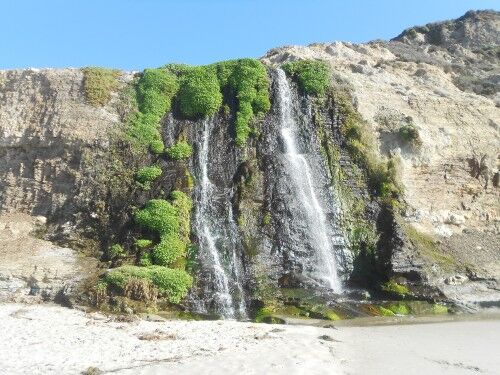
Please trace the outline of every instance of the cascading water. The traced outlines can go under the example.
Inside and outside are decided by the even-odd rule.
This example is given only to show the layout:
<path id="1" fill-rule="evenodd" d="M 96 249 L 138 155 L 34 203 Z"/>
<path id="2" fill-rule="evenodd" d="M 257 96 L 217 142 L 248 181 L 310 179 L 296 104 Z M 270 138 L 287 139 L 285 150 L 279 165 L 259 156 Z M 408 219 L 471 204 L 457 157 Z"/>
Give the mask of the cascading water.
<path id="1" fill-rule="evenodd" d="M 291 191 L 297 201 L 300 209 L 292 213 L 307 233 L 307 237 L 311 249 L 315 252 L 313 263 L 310 268 L 310 276 L 335 292 L 340 292 L 342 288 L 337 269 L 337 263 L 334 249 L 337 245 L 338 239 L 334 234 L 320 203 L 314 182 L 313 174 L 307 158 L 297 150 L 296 139 L 298 130 L 294 115 L 292 91 L 284 71 L 279 69 L 277 73 L 277 98 L 282 139 L 284 144 L 285 154 L 285 161 L 284 166 L 287 170 L 288 184 L 292 184 Z"/>
<path id="2" fill-rule="evenodd" d="M 209 157 L 212 120 L 205 120 L 203 124 L 203 131 L 199 142 L 197 175 L 198 185 L 196 200 L 195 227 L 199 240 L 199 258 L 202 267 L 210 280 L 204 283 L 204 298 L 211 301 L 201 303 L 203 312 L 214 311 L 221 314 L 226 318 L 244 318 L 246 314 L 246 306 L 240 274 L 240 263 L 237 256 L 238 240 L 237 228 L 234 222 L 231 203 L 231 191 L 218 187 L 210 180 L 209 173 L 210 162 Z"/>

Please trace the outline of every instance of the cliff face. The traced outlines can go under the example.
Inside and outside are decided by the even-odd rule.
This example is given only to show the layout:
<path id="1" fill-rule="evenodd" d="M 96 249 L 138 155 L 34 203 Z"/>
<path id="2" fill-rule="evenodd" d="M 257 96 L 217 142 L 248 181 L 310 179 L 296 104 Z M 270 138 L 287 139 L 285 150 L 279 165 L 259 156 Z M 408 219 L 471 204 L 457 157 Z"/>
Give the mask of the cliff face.
<path id="1" fill-rule="evenodd" d="M 495 12 L 472 12 L 457 20 L 409 29 L 390 42 L 379 41 L 358 45 L 343 42 L 276 48 L 262 58 L 270 72 L 272 111 L 255 123 L 256 135 L 245 148 L 237 148 L 232 138 L 234 115 L 222 111 L 209 121 L 182 120 L 173 112 L 162 119 L 162 137 L 169 146 L 182 136 L 194 146 L 194 156 L 186 162 L 134 155 L 115 141 L 131 108 L 125 93 L 135 75 L 121 72 L 110 100 L 105 106 L 91 106 L 85 97 L 82 71 L 77 69 L 0 71 L 0 213 L 21 213 L 48 218 L 45 238 L 62 242 L 93 256 L 117 239 L 129 245 L 136 234 L 131 223 L 131 205 L 139 206 L 164 191 L 190 189 L 186 171 L 194 176 L 193 242 L 202 245 L 206 228 L 221 251 L 222 262 L 228 267 L 226 279 L 216 277 L 214 253 L 200 251 L 198 277 L 189 298 L 189 305 L 200 311 L 246 308 L 241 304 L 257 305 L 278 290 L 320 290 L 316 280 L 327 279 L 326 258 L 317 257 L 321 234 L 335 239 L 335 262 L 344 281 L 354 280 L 360 257 L 349 250 L 349 205 L 343 203 L 342 187 L 330 187 L 337 165 L 342 166 L 343 182 L 364 203 L 366 220 L 379 230 L 377 273 L 415 287 L 415 294 L 427 299 L 438 298 L 454 301 L 496 303 L 500 273 L 499 164 L 500 111 L 499 76 L 499 14 Z M 383 205 L 372 199 L 348 153 L 340 128 L 339 105 L 332 99 L 319 104 L 291 84 L 289 114 L 283 113 L 286 99 L 276 68 L 285 62 L 301 59 L 322 59 L 331 66 L 334 84 L 350 90 L 357 108 L 376 138 L 380 156 L 398 158 L 405 210 L 397 217 L 385 213 Z M 151 158 L 167 172 L 148 192 L 141 191 L 131 182 L 136 166 Z M 26 259 L 34 259 L 28 242 L 23 246 L 4 245 L 2 252 L 14 251 Z M 436 246 L 416 246 L 419 238 L 411 237 L 415 230 L 435 237 Z M 400 134 L 400 129 L 416 129 L 418 141 L 410 145 Z M 289 142 L 283 116 L 293 118 L 294 143 Z M 314 211 L 306 211 L 317 203 L 323 208 L 312 233 Z M 16 279 L 28 281 L 34 271 L 25 266 Z M 14 257 L 6 257 L 4 269 L 16 269 Z M 295 177 L 310 172 L 309 184 Z M 86 272 L 91 274 L 96 265 L 86 262 Z M 329 146 L 339 149 L 334 161 Z M 280 298 L 298 299 L 296 295 L 280 294 Z M 326 218 L 324 228 L 319 228 L 322 214 Z M 10 235 L 4 231 L 0 239 L 7 241 Z M 211 206 L 200 211 L 200 201 Z M 211 184 L 203 185 L 204 172 Z M 14 280 L 4 272 L 0 278 Z M 229 306 L 224 292 L 232 297 Z M 65 256 L 76 257 L 72 251 Z"/>

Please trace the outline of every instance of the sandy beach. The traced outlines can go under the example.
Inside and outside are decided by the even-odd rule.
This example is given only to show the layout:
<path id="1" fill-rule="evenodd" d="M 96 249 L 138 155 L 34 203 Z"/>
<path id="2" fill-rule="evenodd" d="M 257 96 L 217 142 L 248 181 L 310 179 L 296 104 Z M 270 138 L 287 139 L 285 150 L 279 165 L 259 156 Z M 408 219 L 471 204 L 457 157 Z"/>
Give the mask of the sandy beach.
<path id="1" fill-rule="evenodd" d="M 270 325 L 228 321 L 149 321 L 158 319 L 154 316 L 148 320 L 139 319 L 129 322 L 95 313 L 88 313 L 52 305 L 2 304 L 0 308 L 0 352 L 1 374 L 80 374 L 94 369 L 94 373 L 115 374 L 383 374 L 496 374 L 500 366 L 498 351 L 500 344 L 500 320 L 464 320 L 441 323 L 368 326 L 339 326 L 322 327 L 298 325 Z"/>

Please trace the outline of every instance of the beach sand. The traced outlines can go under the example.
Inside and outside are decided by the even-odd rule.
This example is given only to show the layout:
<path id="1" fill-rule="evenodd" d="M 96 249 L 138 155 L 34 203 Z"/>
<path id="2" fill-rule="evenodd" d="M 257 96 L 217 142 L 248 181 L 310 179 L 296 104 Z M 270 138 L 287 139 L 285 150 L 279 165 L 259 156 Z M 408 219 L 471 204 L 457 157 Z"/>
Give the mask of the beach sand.
<path id="1" fill-rule="evenodd" d="M 148 321 L 140 319 L 130 322 L 117 320 L 98 313 L 87 313 L 54 305 L 2 304 L 0 308 L 0 374 L 80 374 L 92 367 L 106 374 L 358 374 L 420 374 L 498 374 L 500 367 L 500 320 L 465 320 L 424 324 L 385 325 L 360 327 L 335 325 L 331 328 L 301 325 L 271 325 L 229 321 Z"/>

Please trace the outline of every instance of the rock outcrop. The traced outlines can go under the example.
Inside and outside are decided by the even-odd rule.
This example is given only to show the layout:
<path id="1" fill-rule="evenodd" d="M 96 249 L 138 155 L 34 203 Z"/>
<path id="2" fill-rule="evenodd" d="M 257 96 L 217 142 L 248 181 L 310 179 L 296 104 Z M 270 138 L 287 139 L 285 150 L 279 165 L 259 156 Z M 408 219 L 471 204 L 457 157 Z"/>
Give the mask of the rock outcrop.
<path id="1" fill-rule="evenodd" d="M 382 157 L 396 157 L 401 160 L 400 177 L 404 190 L 405 212 L 400 218 L 384 217 L 384 211 L 361 189 L 358 194 L 363 197 L 388 249 L 380 273 L 415 286 L 415 293 L 425 299 L 444 299 L 470 304 L 494 305 L 499 302 L 500 256 L 500 191 L 499 187 L 500 111 L 500 13 L 492 11 L 469 12 L 459 19 L 408 29 L 393 40 L 356 44 L 340 42 L 275 48 L 261 59 L 271 69 L 285 62 L 301 59 L 322 59 L 331 66 L 334 81 L 352 92 L 358 111 L 370 126 Z M 131 203 L 143 204 L 151 193 L 137 191 L 129 182 L 135 161 L 125 149 L 114 155 L 115 134 L 122 130 L 130 108 L 125 93 L 135 74 L 122 72 L 118 78 L 119 85 L 108 104 L 95 107 L 86 102 L 83 86 L 83 74 L 80 69 L 0 71 L 0 213 L 12 215 L 22 214 L 47 217 L 46 237 L 96 255 L 117 238 L 131 244 L 133 231 L 130 227 Z M 271 154 L 282 146 L 270 132 L 276 132 L 276 110 L 272 109 L 257 125 L 262 131 L 245 152 L 236 148 L 231 137 L 233 117 L 221 112 L 213 120 L 218 130 L 212 134 L 210 156 L 216 163 L 210 172 L 220 191 L 222 213 L 234 208 L 234 222 L 240 220 L 240 238 L 237 246 L 241 254 L 245 290 L 255 290 L 264 276 L 272 274 L 272 287 L 301 285 L 302 281 L 288 271 L 297 266 L 278 250 L 292 245 L 298 233 L 279 239 L 288 229 L 277 217 L 291 215 L 282 203 L 289 189 L 273 179 L 281 173 L 280 160 Z M 29 239 L 24 233 L 12 246 L 5 223 L 2 250 L 9 262 L 1 261 L 4 290 L 10 288 L 6 279 L 25 291 L 34 286 L 26 282 L 37 257 L 48 260 L 55 255 L 54 270 L 47 273 L 70 281 L 81 269 L 74 251 Z M 170 113 L 163 120 L 163 137 L 167 144 L 173 143 L 181 133 L 194 145 L 200 142 L 201 122 L 180 120 Z M 318 119 L 328 124 L 328 134 L 340 148 L 342 141 L 336 131 L 335 103 L 313 115 L 310 98 L 303 96 L 297 110 L 312 122 Z M 168 190 L 183 184 L 187 168 L 194 174 L 200 167 L 195 160 L 181 166 L 171 161 L 160 161 L 168 173 L 152 191 Z M 307 139 L 300 145 L 310 152 L 317 135 L 310 129 L 303 129 L 300 134 Z M 115 176 L 128 175 L 127 185 L 117 192 Z M 45 295 L 51 296 L 66 283 L 57 281 Z M 414 142 L 408 143 L 400 129 L 411 129 Z M 339 162 L 352 169 L 349 157 L 341 153 Z M 345 258 L 345 278 L 352 269 L 352 259 Z M 197 284 L 191 297 L 203 294 L 203 285 Z M 340 214 L 328 206 L 329 217 Z M 329 171 L 319 173 L 326 182 Z M 355 187 L 356 181 L 348 176 L 346 180 Z M 36 273 L 37 284 L 45 278 Z M 417 241 L 429 246 L 416 246 Z"/>

